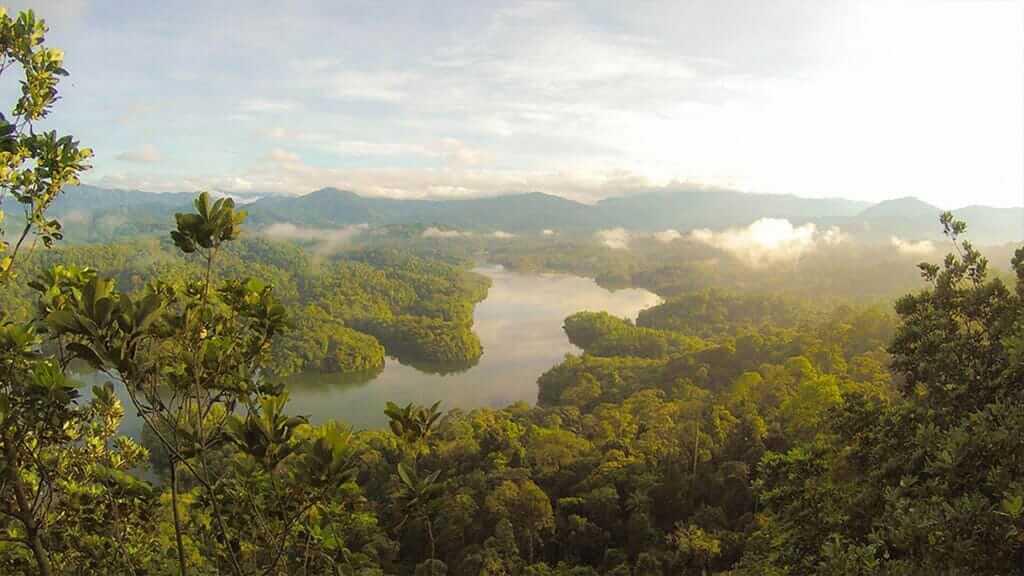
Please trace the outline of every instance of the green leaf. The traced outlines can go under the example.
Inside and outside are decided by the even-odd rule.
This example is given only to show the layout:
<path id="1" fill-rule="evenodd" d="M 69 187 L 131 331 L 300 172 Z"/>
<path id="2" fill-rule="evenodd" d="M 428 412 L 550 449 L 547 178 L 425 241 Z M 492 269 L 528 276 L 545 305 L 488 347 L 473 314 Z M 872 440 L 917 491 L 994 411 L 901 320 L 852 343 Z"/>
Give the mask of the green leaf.
<path id="1" fill-rule="evenodd" d="M 70 310 L 59 310 L 49 313 L 45 320 L 46 325 L 57 334 L 71 333 L 75 333 L 79 331 L 80 327 L 76 313 Z"/>
<path id="2" fill-rule="evenodd" d="M 404 464 L 400 462 L 397 466 L 397 470 L 400 477 L 403 483 L 407 486 L 411 488 L 415 486 L 415 483 L 412 481 L 410 473 Z"/>
<path id="3" fill-rule="evenodd" d="M 67 351 L 73 355 L 86 361 L 95 368 L 101 368 L 106 366 L 102 355 L 90 346 L 79 342 L 72 342 L 67 345 Z"/>
<path id="4" fill-rule="evenodd" d="M 1001 509 L 1009 516 L 1015 520 L 1019 519 L 1024 511 L 1024 495 L 1018 494 L 1005 496 L 1001 503 Z"/>

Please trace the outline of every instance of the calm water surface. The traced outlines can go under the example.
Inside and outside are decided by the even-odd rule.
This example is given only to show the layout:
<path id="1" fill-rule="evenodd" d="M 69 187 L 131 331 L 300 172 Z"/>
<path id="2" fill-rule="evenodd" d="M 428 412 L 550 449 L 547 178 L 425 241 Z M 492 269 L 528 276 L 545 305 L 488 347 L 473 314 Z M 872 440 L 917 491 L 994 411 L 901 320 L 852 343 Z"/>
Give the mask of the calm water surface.
<path id="1" fill-rule="evenodd" d="M 358 429 L 384 426 L 386 419 L 383 412 L 387 400 L 403 405 L 410 402 L 427 405 L 440 400 L 442 409 L 488 407 L 502 407 L 518 401 L 535 403 L 537 396 L 537 378 L 569 353 L 578 351 L 568 340 L 561 327 L 566 316 L 581 310 L 606 311 L 614 315 L 635 319 L 640 310 L 657 304 L 661 300 L 653 293 L 640 289 L 623 289 L 612 292 L 600 287 L 591 279 L 564 275 L 515 273 L 496 267 L 482 267 L 475 270 L 491 278 L 492 286 L 486 299 L 476 306 L 474 329 L 482 342 L 484 353 L 478 364 L 462 372 L 446 374 L 431 374 L 388 358 L 383 371 L 368 380 L 333 374 L 307 373 L 288 379 L 290 413 L 308 415 L 315 423 L 338 418 Z M 137 435 L 139 425 L 125 397 L 126 415 L 123 432 Z M 96 382 L 100 378 L 86 377 Z"/>

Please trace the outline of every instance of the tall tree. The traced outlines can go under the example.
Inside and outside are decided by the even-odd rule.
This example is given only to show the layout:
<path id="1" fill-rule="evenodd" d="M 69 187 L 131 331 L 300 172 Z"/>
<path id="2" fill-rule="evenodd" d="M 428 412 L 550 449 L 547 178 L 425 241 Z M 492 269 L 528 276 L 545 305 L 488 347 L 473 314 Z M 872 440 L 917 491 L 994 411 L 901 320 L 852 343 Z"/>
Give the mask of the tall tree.
<path id="1" fill-rule="evenodd" d="M 20 71 L 20 93 L 9 113 L 0 115 L 0 288 L 7 288 L 15 278 L 18 262 L 40 242 L 47 248 L 62 237 L 60 223 L 46 216 L 49 208 L 66 185 L 77 183 L 80 174 L 89 168 L 88 160 L 93 154 L 70 136 L 51 131 L 36 132 L 35 125 L 48 116 L 57 100 L 59 79 L 67 75 L 61 50 L 46 45 L 47 25 L 29 10 L 12 17 L 0 8 L 0 75 Z M 99 414 L 77 403 L 78 390 L 64 375 L 59 359 L 42 354 L 40 328 L 36 322 L 14 323 L 0 310 L 0 467 L 4 478 L 0 485 L 0 503 L 8 520 L 17 524 L 8 540 L 31 549 L 38 572 L 46 576 L 55 572 L 47 545 L 47 533 L 52 519 L 46 510 L 64 494 L 56 475 L 77 441 L 82 441 L 86 424 Z M 13 201 L 20 209 L 12 234 L 7 234 L 6 208 Z"/>

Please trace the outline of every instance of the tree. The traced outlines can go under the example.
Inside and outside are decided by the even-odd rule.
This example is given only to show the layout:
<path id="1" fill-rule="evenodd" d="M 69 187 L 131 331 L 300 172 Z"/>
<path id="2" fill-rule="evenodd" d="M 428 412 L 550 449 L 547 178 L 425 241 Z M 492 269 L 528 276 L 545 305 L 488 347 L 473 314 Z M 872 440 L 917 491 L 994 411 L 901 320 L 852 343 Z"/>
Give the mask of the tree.
<path id="1" fill-rule="evenodd" d="M 936 573 L 989 575 L 1017 573 L 1024 548 L 1024 493 L 1021 437 L 1024 433 L 1024 336 L 1024 248 L 1017 250 L 1013 262 L 1018 284 L 1012 291 L 999 278 L 989 279 L 986 261 L 969 242 L 960 240 L 967 227 L 947 213 L 940 220 L 955 249 L 940 265 L 922 264 L 920 268 L 929 288 L 903 297 L 895 305 L 901 321 L 890 349 L 893 367 L 903 377 L 902 398 L 893 404 L 852 394 L 827 417 L 832 443 L 767 456 L 760 466 L 759 494 L 768 515 L 744 560 L 742 574 L 782 572 L 793 574 L 903 574 Z"/>
<path id="2" fill-rule="evenodd" d="M 543 544 L 542 535 L 554 528 L 554 517 L 549 497 L 531 480 L 524 480 L 518 483 L 507 480 L 497 487 L 487 498 L 487 507 L 498 520 L 505 518 L 511 522 L 524 546 L 519 546 L 520 551 L 525 547 L 527 560 L 532 563 L 534 559 L 535 543 Z"/>
<path id="3" fill-rule="evenodd" d="M 71 136 L 58 136 L 55 131 L 36 133 L 32 126 L 47 117 L 58 98 L 57 86 L 61 77 L 68 75 L 63 66 L 63 51 L 45 46 L 46 24 L 29 9 L 12 19 L 5 11 L 0 12 L 0 75 L 15 65 L 22 70 L 21 91 L 8 117 L 0 113 L 0 208 L 8 196 L 23 207 L 23 219 L 13 247 L 7 240 L 0 240 L 0 278 L 9 282 L 15 271 L 15 262 L 28 236 L 32 235 L 48 247 L 61 238 L 61 223 L 47 217 L 47 210 L 66 185 L 78 183 L 79 175 L 90 167 L 87 163 L 92 154 L 90 149 L 81 147 Z M 0 210 L 0 227 L 4 224 L 4 211 Z"/>
<path id="4" fill-rule="evenodd" d="M 388 417 L 391 431 L 409 445 L 415 448 L 417 452 L 422 449 L 430 437 L 441 415 L 438 409 L 440 402 L 435 403 L 429 407 L 418 406 L 411 403 L 401 408 L 389 401 L 386 406 L 385 413 Z"/>
<path id="5" fill-rule="evenodd" d="M 177 228 L 171 233 L 175 244 L 185 254 L 199 253 L 203 261 L 202 276 L 177 285 L 154 280 L 138 296 L 119 293 L 110 280 L 93 277 L 80 288 L 81 296 L 48 313 L 47 324 L 54 334 L 67 341 L 67 352 L 124 383 L 133 405 L 170 458 L 172 509 L 180 572 L 188 572 L 185 550 L 186 531 L 178 501 L 178 467 L 199 487 L 199 497 L 192 506 L 210 515 L 211 522 L 197 525 L 212 534 L 194 536 L 219 570 L 239 574 L 253 571 L 274 574 L 309 512 L 330 498 L 332 490 L 346 478 L 348 436 L 340 431 L 298 439 L 297 431 L 307 425 L 305 419 L 284 414 L 287 396 L 262 376 L 273 339 L 288 327 L 285 309 L 273 296 L 271 287 L 252 279 L 216 281 L 213 275 L 214 260 L 224 244 L 237 238 L 245 213 L 235 211 L 231 199 L 213 200 L 204 192 L 195 201 L 196 213 L 176 214 Z"/>
<path id="6" fill-rule="evenodd" d="M 436 550 L 432 516 L 432 504 L 442 486 L 437 480 L 440 474 L 440 469 L 424 476 L 420 476 L 414 468 L 410 468 L 399 462 L 397 469 L 399 480 L 398 490 L 395 494 L 395 500 L 402 519 L 394 529 L 399 530 L 409 521 L 421 523 L 426 532 L 428 540 L 431 560 L 436 557 Z"/>
<path id="7" fill-rule="evenodd" d="M 702 576 L 707 574 L 707 570 L 709 563 L 721 554 L 721 544 L 719 540 L 699 527 L 691 525 L 689 526 L 677 525 L 676 529 L 668 538 L 675 549 L 676 563 L 684 567 L 695 567 L 700 569 Z"/>
<path id="8" fill-rule="evenodd" d="M 71 447 L 81 441 L 93 441 L 96 419 L 112 418 L 118 407 L 102 390 L 95 393 L 96 400 L 87 406 L 79 406 L 77 386 L 65 377 L 60 360 L 40 353 L 41 329 L 37 322 L 13 323 L 0 309 L 0 469 L 5 480 L 0 485 L 0 499 L 8 513 L 4 521 L 16 523 L 10 541 L 31 551 L 38 573 L 47 576 L 55 571 L 46 540 L 52 517 L 46 512 L 53 501 L 63 501 L 67 492 L 58 481 L 60 469 L 77 455 Z M 16 276 L 18 261 L 26 248 L 34 248 L 38 239 L 47 248 L 62 237 L 60 223 L 47 217 L 47 211 L 66 185 L 77 183 L 80 174 L 89 168 L 90 152 L 70 136 L 58 136 L 56 131 L 35 132 L 34 125 L 48 116 L 58 98 L 57 83 L 67 72 L 63 67 L 63 52 L 45 45 L 47 26 L 30 11 L 22 12 L 15 18 L 0 10 L 0 75 L 9 70 L 22 70 L 21 91 L 8 115 L 0 115 L 0 287 L 8 287 Z M 6 238 L 4 201 L 12 200 L 23 208 L 12 245 Z M 87 476 L 77 479 L 86 482 L 96 478 Z"/>

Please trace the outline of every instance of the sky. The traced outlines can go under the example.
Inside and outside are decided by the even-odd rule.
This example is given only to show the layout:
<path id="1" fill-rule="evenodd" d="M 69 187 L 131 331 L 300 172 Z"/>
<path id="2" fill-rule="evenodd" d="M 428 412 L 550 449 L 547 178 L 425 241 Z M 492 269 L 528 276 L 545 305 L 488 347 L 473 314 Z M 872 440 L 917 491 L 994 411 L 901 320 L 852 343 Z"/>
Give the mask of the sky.
<path id="1" fill-rule="evenodd" d="M 1024 0 L 775 0 L 591 1 L 587 2 L 407 1 L 162 1 L 40 0 L 7 4 L 10 10 L 31 7 L 50 24 L 49 43 L 65 50 L 70 77 L 60 86 L 63 99 L 47 122 L 95 149 L 94 169 L 83 180 L 96 185 L 152 191 L 197 191 L 304 194 L 328 185 L 374 196 L 450 198 L 539 190 L 587 202 L 654 188 L 700 186 L 872 201 L 913 195 L 946 209 L 972 204 L 1024 206 Z M 0 95 L 11 96 L 14 78 L 3 79 Z"/>

